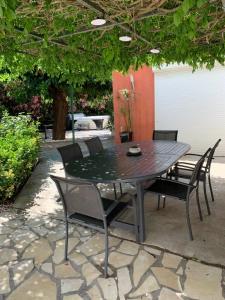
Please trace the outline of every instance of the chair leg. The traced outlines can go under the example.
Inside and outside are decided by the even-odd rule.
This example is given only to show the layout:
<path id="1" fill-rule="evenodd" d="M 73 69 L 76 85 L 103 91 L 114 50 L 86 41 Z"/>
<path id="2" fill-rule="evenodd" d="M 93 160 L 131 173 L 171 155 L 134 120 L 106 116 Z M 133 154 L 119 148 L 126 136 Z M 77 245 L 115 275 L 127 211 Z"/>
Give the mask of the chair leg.
<path id="1" fill-rule="evenodd" d="M 198 210 L 199 216 L 201 221 L 203 221 L 202 213 L 199 199 L 199 188 L 197 185 L 196 192 L 196 198 Z"/>
<path id="2" fill-rule="evenodd" d="M 115 183 L 113 184 L 114 192 L 115 200 L 119 199 L 117 197 L 116 184 Z"/>
<path id="3" fill-rule="evenodd" d="M 104 277 L 107 278 L 108 276 L 108 250 L 109 252 L 108 247 L 108 230 L 106 227 L 105 236 L 105 255 L 104 270 Z"/>
<path id="4" fill-rule="evenodd" d="M 163 196 L 163 208 L 165 208 L 166 202 L 166 196 Z"/>
<path id="5" fill-rule="evenodd" d="M 65 260 L 68 260 L 68 221 L 66 218 L 66 222 L 65 227 L 66 231 L 65 246 L 65 255 L 64 253 Z"/>
<path id="6" fill-rule="evenodd" d="M 122 188 L 122 184 L 121 183 L 119 184 L 120 188 L 120 193 L 122 197 L 123 192 Z"/>
<path id="7" fill-rule="evenodd" d="M 210 190 L 212 201 L 213 203 L 214 201 L 214 197 L 212 187 L 210 174 L 208 174 L 208 179 Z"/>
<path id="8" fill-rule="evenodd" d="M 160 208 L 160 194 L 158 194 L 158 201 L 157 210 L 161 209 Z"/>
<path id="9" fill-rule="evenodd" d="M 203 180 L 203 185 L 205 200 L 207 208 L 208 215 L 210 215 L 211 214 L 208 200 L 206 188 L 206 177 L 204 181 Z"/>
<path id="10" fill-rule="evenodd" d="M 191 225 L 190 219 L 189 208 L 189 196 L 186 200 L 186 216 L 187 222 L 189 233 L 190 240 L 193 240 L 193 235 Z"/>

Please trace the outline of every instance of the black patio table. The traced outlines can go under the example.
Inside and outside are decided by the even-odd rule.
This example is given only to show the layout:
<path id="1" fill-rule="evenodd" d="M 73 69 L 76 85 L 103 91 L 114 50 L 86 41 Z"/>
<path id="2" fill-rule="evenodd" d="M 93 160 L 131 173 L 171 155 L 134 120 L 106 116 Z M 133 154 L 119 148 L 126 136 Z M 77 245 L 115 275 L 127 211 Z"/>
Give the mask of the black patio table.
<path id="1" fill-rule="evenodd" d="M 163 174 L 186 153 L 190 150 L 190 146 L 184 143 L 172 141 L 146 141 L 144 142 L 132 142 L 116 145 L 101 152 L 100 152 L 93 156 L 89 156 L 82 159 L 69 162 L 66 167 L 66 171 L 68 175 L 87 180 L 94 183 L 116 183 L 121 182 L 132 183 L 136 185 L 137 193 L 138 234 L 136 235 L 137 242 L 144 242 L 145 238 L 144 205 L 143 181 L 152 179 Z M 128 148 L 134 145 L 138 145 L 141 149 L 142 155 L 138 156 L 127 156 Z"/>

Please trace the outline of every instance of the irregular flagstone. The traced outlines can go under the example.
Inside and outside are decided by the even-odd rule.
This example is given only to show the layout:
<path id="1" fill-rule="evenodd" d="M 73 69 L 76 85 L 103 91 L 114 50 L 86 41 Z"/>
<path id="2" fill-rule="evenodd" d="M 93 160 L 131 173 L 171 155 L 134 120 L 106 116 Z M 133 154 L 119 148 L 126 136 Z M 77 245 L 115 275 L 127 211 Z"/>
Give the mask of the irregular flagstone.
<path id="1" fill-rule="evenodd" d="M 32 229 L 34 232 L 42 237 L 46 236 L 48 233 L 48 231 L 45 227 L 41 226 L 39 227 L 33 227 Z"/>
<path id="2" fill-rule="evenodd" d="M 80 279 L 62 279 L 61 282 L 61 293 L 64 294 L 70 292 L 78 291 L 82 285 L 84 281 Z"/>
<path id="3" fill-rule="evenodd" d="M 64 259 L 65 244 L 65 240 L 60 240 L 56 242 L 56 247 L 54 253 L 54 255 L 52 257 L 53 262 L 56 264 L 60 264 Z M 68 253 L 70 253 L 75 246 L 80 242 L 78 238 L 69 238 L 68 247 Z"/>
<path id="4" fill-rule="evenodd" d="M 140 280 L 145 273 L 155 261 L 155 258 L 150 254 L 143 250 L 141 250 L 138 255 L 134 262 L 133 267 L 133 278 L 134 286 L 137 286 L 140 281 Z"/>
<path id="5" fill-rule="evenodd" d="M 86 228 L 82 226 L 77 226 L 76 230 L 81 234 L 81 235 L 87 237 L 85 236 L 90 236 L 91 234 L 91 233 L 90 229 Z"/>
<path id="6" fill-rule="evenodd" d="M 182 259 L 182 257 L 172 254 L 168 253 L 164 253 L 162 261 L 162 265 L 165 267 L 170 268 L 174 268 L 176 269 L 181 261 Z"/>
<path id="7" fill-rule="evenodd" d="M 63 300 L 82 300 L 83 298 L 82 299 L 79 295 L 75 294 L 72 294 L 74 295 L 68 295 L 63 297 Z"/>
<path id="8" fill-rule="evenodd" d="M 180 267 L 177 271 L 176 273 L 177 275 L 181 275 L 181 277 L 184 273 L 183 267 Z"/>
<path id="9" fill-rule="evenodd" d="M 9 279 L 9 275 L 8 266 L 0 266 L 0 295 L 4 294 L 9 293 L 11 289 L 10 288 Z"/>
<path id="10" fill-rule="evenodd" d="M 151 275 L 147 277 L 147 278 L 139 288 L 133 292 L 129 294 L 129 297 L 137 297 L 148 294 L 159 289 L 160 288 L 155 278 Z"/>
<path id="11" fill-rule="evenodd" d="M 60 240 L 64 238 L 65 238 L 65 226 L 64 224 L 60 224 L 58 227 L 53 229 L 54 230 L 49 231 L 48 236 L 49 241 L 53 242 L 56 241 Z M 69 225 L 68 231 L 70 235 L 73 231 L 73 227 Z"/>
<path id="12" fill-rule="evenodd" d="M 55 277 L 57 278 L 61 278 L 76 277 L 80 277 L 80 273 L 74 270 L 70 264 L 70 263 L 66 262 L 68 263 L 65 263 L 60 265 L 56 265 L 55 268 Z"/>
<path id="13" fill-rule="evenodd" d="M 118 252 L 112 252 L 111 254 L 110 252 L 109 259 L 109 264 L 116 268 L 118 268 L 126 266 L 130 264 L 133 260 L 133 256 L 126 255 Z"/>
<path id="14" fill-rule="evenodd" d="M 83 276 L 86 280 L 87 286 L 89 286 L 94 280 L 98 278 L 101 274 L 96 268 L 95 266 L 90 263 L 87 263 L 82 266 L 82 272 Z"/>
<path id="15" fill-rule="evenodd" d="M 162 290 L 161 291 L 158 299 L 161 300 L 183 300 L 183 298 L 182 298 L 180 293 L 177 293 L 166 288 L 162 288 Z"/>
<path id="16" fill-rule="evenodd" d="M 44 262 L 53 252 L 49 244 L 48 240 L 44 239 L 46 238 L 42 238 L 40 239 L 35 241 L 28 246 L 25 251 L 23 255 L 23 258 L 34 258 L 35 264 L 36 265 L 38 266 Z"/>
<path id="17" fill-rule="evenodd" d="M 37 239 L 38 239 L 38 236 L 31 231 L 27 228 L 23 228 L 25 229 L 19 229 L 14 231 L 10 236 L 13 241 L 15 245 L 15 248 L 20 252 L 22 252 L 25 248 L 26 247 L 32 242 Z"/>
<path id="18" fill-rule="evenodd" d="M 102 265 L 100 264 L 104 263 L 105 255 L 105 253 L 100 253 L 102 254 L 95 255 L 90 258 L 94 261 L 95 264 Z"/>
<path id="19" fill-rule="evenodd" d="M 222 271 L 220 268 L 204 265 L 200 263 L 192 261 L 188 261 L 187 265 L 185 270 L 186 278 L 184 285 L 184 291 L 187 296 L 191 298 L 201 299 L 208 300 L 217 299 L 215 300 L 220 300 L 224 299 L 222 295 L 222 289 L 221 285 L 222 275 Z"/>
<path id="20" fill-rule="evenodd" d="M 133 242 L 125 241 L 123 241 L 117 250 L 118 251 L 124 253 L 124 254 L 135 255 L 137 254 L 139 249 L 139 245 Z"/>
<path id="21" fill-rule="evenodd" d="M 44 263 L 43 265 L 42 263 L 41 269 L 45 272 L 51 274 L 53 273 L 53 268 L 52 263 Z"/>
<path id="22" fill-rule="evenodd" d="M 75 251 L 71 253 L 68 257 L 69 259 L 77 265 L 79 266 L 86 262 L 87 260 L 87 258 L 82 254 L 78 252 Z"/>
<path id="23" fill-rule="evenodd" d="M 11 228 L 4 225 L 0 225 L 0 234 L 11 234 L 14 230 Z"/>
<path id="24" fill-rule="evenodd" d="M 117 270 L 118 285 L 119 297 L 120 300 L 125 300 L 125 295 L 129 292 L 131 291 L 132 287 L 129 271 L 127 267 Z"/>
<path id="25" fill-rule="evenodd" d="M 0 250 L 0 265 L 10 261 L 16 260 L 17 258 L 17 252 L 13 249 L 7 248 L 3 248 L 1 249 Z"/>
<path id="26" fill-rule="evenodd" d="M 104 251 L 105 247 L 104 235 L 99 233 L 96 234 L 96 235 L 92 237 L 87 241 L 81 245 L 78 249 L 82 252 L 87 256 L 90 256 L 95 255 Z M 109 248 L 116 246 L 120 243 L 120 239 L 111 237 L 109 237 Z"/>
<path id="27" fill-rule="evenodd" d="M 75 230 L 73 232 L 73 236 L 76 237 L 78 237 L 79 239 L 80 235 L 79 232 Z"/>
<path id="28" fill-rule="evenodd" d="M 10 244 L 10 239 L 6 236 L 8 235 L 0 235 L 0 247 L 5 246 L 3 247 L 8 247 Z"/>
<path id="29" fill-rule="evenodd" d="M 178 276 L 170 270 L 162 267 L 151 267 L 152 271 L 160 284 L 167 287 L 171 288 L 175 290 L 181 291 L 181 286 L 179 276 Z"/>
<path id="30" fill-rule="evenodd" d="M 11 228 L 15 229 L 22 226 L 24 222 L 22 220 L 18 219 L 14 219 L 12 220 L 11 220 L 7 222 L 7 226 L 11 227 Z"/>
<path id="31" fill-rule="evenodd" d="M 45 222 L 45 226 L 47 229 L 51 229 L 57 227 L 60 223 L 60 221 L 55 219 L 51 219 L 53 220 L 49 220 Z"/>
<path id="32" fill-rule="evenodd" d="M 45 223 L 48 219 L 48 217 L 40 216 L 34 216 L 30 217 L 30 218 L 26 220 L 26 225 L 27 225 L 33 228 L 36 227 L 38 227 L 45 224 Z"/>
<path id="33" fill-rule="evenodd" d="M 137 298 L 128 298 L 125 300 L 152 300 L 152 296 L 149 294 L 146 295 L 148 296 L 144 296 Z"/>
<path id="34" fill-rule="evenodd" d="M 26 260 L 18 263 L 13 266 L 13 279 L 15 286 L 16 286 L 22 282 L 25 279 L 26 275 L 32 271 L 34 267 L 33 261 L 31 260 Z"/>
<path id="35" fill-rule="evenodd" d="M 156 256 L 160 256 L 161 255 L 161 251 L 157 249 L 147 246 L 144 246 L 144 250 L 151 254 Z"/>
<path id="36" fill-rule="evenodd" d="M 96 299 L 100 300 L 104 300 L 103 299 L 100 292 L 99 288 L 95 285 L 96 286 L 94 286 L 87 291 L 87 293 L 91 299 L 92 300 L 98 300 Z"/>
<path id="37" fill-rule="evenodd" d="M 152 300 L 152 298 L 151 294 L 147 294 L 149 293 L 145 294 L 148 296 L 143 296 L 136 298 L 131 298 L 133 299 L 129 298 L 125 299 L 127 300 Z M 168 300 L 170 300 L 169 298 Z"/>
<path id="38" fill-rule="evenodd" d="M 117 298 L 117 286 L 114 278 L 106 278 L 108 279 L 102 278 L 98 278 L 98 282 L 101 289 L 103 293 L 104 297 L 105 300 L 116 300 Z"/>
<path id="39" fill-rule="evenodd" d="M 10 220 L 15 218 L 15 214 L 10 212 L 6 212 L 5 210 L 5 212 L 1 212 L 0 217 L 0 224 L 6 223 L 7 222 Z"/>
<path id="40" fill-rule="evenodd" d="M 20 300 L 18 299 L 27 300 L 39 300 L 37 299 L 44 300 L 55 300 L 56 298 L 56 285 L 53 281 L 52 282 L 48 276 L 35 272 L 30 278 L 25 281 L 20 285 L 8 296 L 7 300 Z"/>

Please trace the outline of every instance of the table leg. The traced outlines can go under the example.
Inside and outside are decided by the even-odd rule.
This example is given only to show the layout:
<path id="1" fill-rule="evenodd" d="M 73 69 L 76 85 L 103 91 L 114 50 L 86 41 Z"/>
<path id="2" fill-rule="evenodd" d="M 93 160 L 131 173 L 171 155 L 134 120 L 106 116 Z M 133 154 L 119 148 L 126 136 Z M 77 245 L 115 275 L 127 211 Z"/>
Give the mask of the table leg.
<path id="1" fill-rule="evenodd" d="M 144 194 L 141 182 L 136 184 L 137 190 L 137 202 L 138 218 L 139 236 L 139 242 L 143 243 L 145 239 L 145 228 L 144 211 Z"/>

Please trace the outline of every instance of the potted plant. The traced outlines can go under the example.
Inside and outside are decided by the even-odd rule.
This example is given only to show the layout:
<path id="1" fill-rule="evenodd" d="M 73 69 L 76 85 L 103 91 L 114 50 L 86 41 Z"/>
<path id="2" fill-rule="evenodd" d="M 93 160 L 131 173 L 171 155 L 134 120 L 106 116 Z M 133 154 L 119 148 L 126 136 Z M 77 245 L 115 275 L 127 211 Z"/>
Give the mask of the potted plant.
<path id="1" fill-rule="evenodd" d="M 121 127 L 120 137 L 121 143 L 132 141 L 133 136 L 132 127 L 132 117 L 131 102 L 133 98 L 134 95 L 127 89 L 123 89 L 119 91 L 120 95 L 120 100 L 121 98 L 120 105 L 120 112 L 123 117 L 124 121 L 125 129 L 124 131 L 122 125 Z"/>

